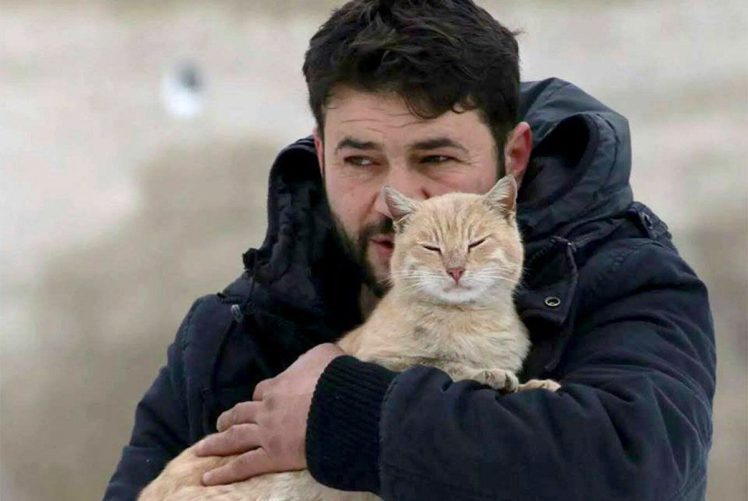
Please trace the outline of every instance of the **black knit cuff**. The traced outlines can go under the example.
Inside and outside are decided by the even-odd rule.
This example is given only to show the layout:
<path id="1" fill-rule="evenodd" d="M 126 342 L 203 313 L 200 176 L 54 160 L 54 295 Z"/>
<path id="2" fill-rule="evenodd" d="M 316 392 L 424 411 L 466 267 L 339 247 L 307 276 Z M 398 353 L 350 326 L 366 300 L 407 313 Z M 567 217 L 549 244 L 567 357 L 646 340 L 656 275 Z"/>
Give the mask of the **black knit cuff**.
<path id="1" fill-rule="evenodd" d="M 345 355 L 332 360 L 321 376 L 316 387 L 307 421 L 306 450 L 308 468 L 313 477 L 320 483 L 339 490 L 379 492 L 379 425 L 382 405 L 386 391 L 397 373 L 375 364 L 361 361 L 351 356 Z"/>

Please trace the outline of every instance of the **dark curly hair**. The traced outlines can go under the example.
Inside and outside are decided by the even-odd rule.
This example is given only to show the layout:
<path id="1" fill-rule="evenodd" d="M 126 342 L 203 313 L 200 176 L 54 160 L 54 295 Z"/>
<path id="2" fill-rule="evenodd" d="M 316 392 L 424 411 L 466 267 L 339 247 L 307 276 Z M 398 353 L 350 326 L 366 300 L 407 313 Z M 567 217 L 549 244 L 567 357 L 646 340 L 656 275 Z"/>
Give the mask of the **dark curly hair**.
<path id="1" fill-rule="evenodd" d="M 402 96 L 411 112 L 422 118 L 435 118 L 447 111 L 478 110 L 491 131 L 499 152 L 503 150 L 507 134 L 516 125 L 519 94 L 519 56 L 515 34 L 503 26 L 487 12 L 470 0 L 352 0 L 334 12 L 311 39 L 303 67 L 309 93 L 309 102 L 319 130 L 323 134 L 325 107 L 335 86 L 341 84 L 368 92 L 394 92 Z M 502 165 L 503 155 L 497 155 Z"/>

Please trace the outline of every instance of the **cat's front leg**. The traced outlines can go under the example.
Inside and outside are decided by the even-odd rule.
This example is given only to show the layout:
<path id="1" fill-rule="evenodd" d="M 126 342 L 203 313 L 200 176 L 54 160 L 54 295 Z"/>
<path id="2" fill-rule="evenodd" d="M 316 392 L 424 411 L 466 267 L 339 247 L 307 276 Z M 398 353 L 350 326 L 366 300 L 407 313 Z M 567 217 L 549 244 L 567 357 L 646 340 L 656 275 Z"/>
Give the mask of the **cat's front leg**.
<path id="1" fill-rule="evenodd" d="M 503 393 L 512 393 L 517 391 L 520 387 L 517 376 L 513 372 L 502 369 L 479 369 L 469 372 L 464 379 L 471 379 L 491 387 Z"/>
<path id="2" fill-rule="evenodd" d="M 471 379 L 487 385 L 504 393 L 509 393 L 537 389 L 543 389 L 554 392 L 558 390 L 561 386 L 558 382 L 550 379 L 538 380 L 540 379 L 532 379 L 520 385 L 517 378 L 513 372 L 500 369 L 484 369 L 482 370 L 476 370 L 471 374 L 466 377 L 466 379 Z"/>
<path id="3" fill-rule="evenodd" d="M 541 380 L 533 379 L 519 385 L 518 391 L 522 391 L 536 389 L 545 389 L 554 392 L 558 390 L 562 386 L 557 382 L 550 379 Z"/>

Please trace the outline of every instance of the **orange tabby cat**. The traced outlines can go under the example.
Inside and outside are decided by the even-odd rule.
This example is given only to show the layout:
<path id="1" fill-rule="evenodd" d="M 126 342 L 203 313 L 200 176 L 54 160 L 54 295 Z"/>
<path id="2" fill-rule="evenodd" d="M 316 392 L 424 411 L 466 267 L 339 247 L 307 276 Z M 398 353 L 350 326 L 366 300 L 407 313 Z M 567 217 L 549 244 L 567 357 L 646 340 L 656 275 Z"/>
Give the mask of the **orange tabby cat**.
<path id="1" fill-rule="evenodd" d="M 453 380 L 472 379 L 506 392 L 537 388 L 555 391 L 560 385 L 550 380 L 533 380 L 520 386 L 514 373 L 520 369 L 530 345 L 528 335 L 514 308 L 513 294 L 522 273 L 523 249 L 515 218 L 517 186 L 512 176 L 503 177 L 486 195 L 455 193 L 416 202 L 389 188 L 384 188 L 385 198 L 393 218 L 396 232 L 394 251 L 391 260 L 391 290 L 379 303 L 365 323 L 344 336 L 338 343 L 343 350 L 363 360 L 376 362 L 393 370 L 400 371 L 417 364 L 442 368 Z M 234 457 L 196 457 L 190 447 L 169 464 L 159 477 L 142 492 L 140 501 L 214 499 L 218 500 L 351 501 L 380 499 L 369 493 L 336 491 L 317 483 L 307 471 L 263 475 L 246 481 L 222 486 L 203 487 L 200 482 L 203 473 L 228 462 Z"/>

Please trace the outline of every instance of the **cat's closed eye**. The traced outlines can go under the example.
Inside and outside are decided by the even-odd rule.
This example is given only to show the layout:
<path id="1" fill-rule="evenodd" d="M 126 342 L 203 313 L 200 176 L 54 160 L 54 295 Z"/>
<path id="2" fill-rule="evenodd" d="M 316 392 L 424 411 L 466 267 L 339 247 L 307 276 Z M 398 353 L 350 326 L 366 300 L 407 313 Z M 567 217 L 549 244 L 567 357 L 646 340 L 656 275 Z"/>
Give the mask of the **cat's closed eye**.
<path id="1" fill-rule="evenodd" d="M 422 244 L 422 247 L 428 250 L 441 253 L 441 249 L 437 246 L 431 245 Z"/>
<path id="2" fill-rule="evenodd" d="M 468 249 L 472 249 L 483 243 L 489 237 L 486 237 L 479 239 L 472 242 L 468 245 Z"/>

